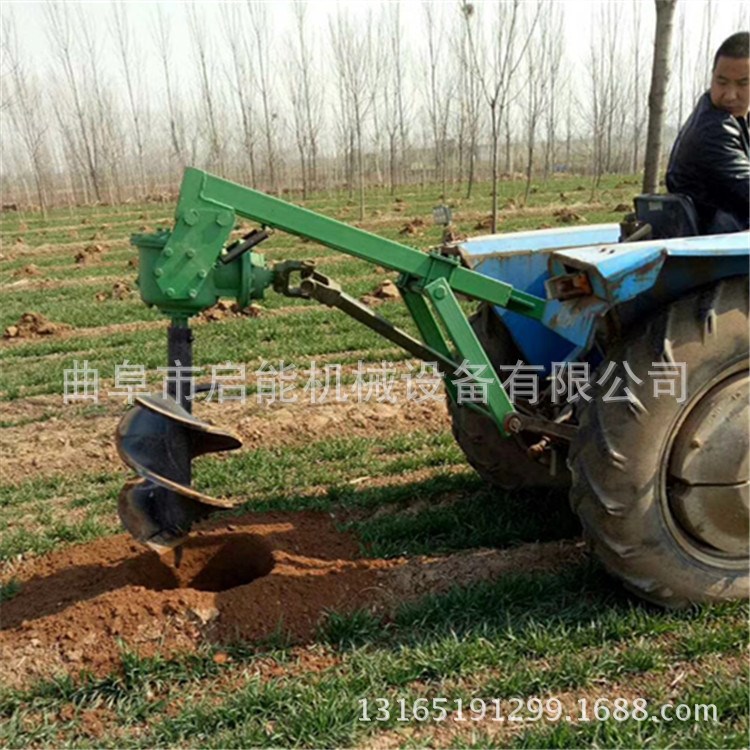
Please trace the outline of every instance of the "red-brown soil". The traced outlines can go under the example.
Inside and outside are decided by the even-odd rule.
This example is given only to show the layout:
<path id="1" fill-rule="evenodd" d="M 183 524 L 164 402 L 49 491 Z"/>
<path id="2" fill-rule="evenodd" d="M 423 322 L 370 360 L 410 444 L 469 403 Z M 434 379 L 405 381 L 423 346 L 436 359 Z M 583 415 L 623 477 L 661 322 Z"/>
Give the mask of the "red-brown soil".
<path id="1" fill-rule="evenodd" d="M 24 313 L 15 324 L 7 327 L 4 332 L 4 338 L 9 339 L 17 338 L 22 339 L 43 336 L 54 335 L 62 331 L 68 330 L 72 327 L 64 324 L 50 322 L 46 317 L 39 313 L 33 311 Z"/>
<path id="2" fill-rule="evenodd" d="M 20 584 L 20 591 L 2 606 L 0 622 L 0 683 L 19 686 L 37 677 L 87 670 L 102 675 L 118 667 L 123 646 L 144 656 L 192 651 L 204 643 L 258 642 L 280 630 L 300 644 L 310 639 L 327 611 L 345 612 L 364 607 L 387 613 L 401 601 L 519 569 L 530 570 L 549 569 L 579 559 L 584 552 L 575 543 L 527 545 L 516 550 L 481 550 L 443 557 L 384 560 L 359 558 L 357 540 L 337 530 L 331 515 L 314 512 L 250 514 L 215 527 L 198 530 L 186 545 L 180 567 L 175 569 L 171 552 L 162 559 L 124 534 L 70 547 L 21 563 L 12 574 Z"/>

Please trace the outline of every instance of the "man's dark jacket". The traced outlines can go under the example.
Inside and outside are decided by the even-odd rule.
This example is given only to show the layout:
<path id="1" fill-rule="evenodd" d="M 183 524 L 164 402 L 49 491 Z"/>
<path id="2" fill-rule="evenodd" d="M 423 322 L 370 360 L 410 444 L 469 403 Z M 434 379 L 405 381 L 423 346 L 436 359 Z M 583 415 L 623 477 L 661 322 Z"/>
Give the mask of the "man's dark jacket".
<path id="1" fill-rule="evenodd" d="M 681 130 L 671 152 L 666 178 L 667 187 L 670 192 L 690 195 L 698 212 L 700 231 L 705 233 L 713 222 L 717 209 L 727 212 L 737 219 L 740 228 L 748 228 L 750 189 L 750 140 L 747 117 L 739 118 L 717 108 L 712 103 L 708 91 L 699 99 L 695 108 Z"/>

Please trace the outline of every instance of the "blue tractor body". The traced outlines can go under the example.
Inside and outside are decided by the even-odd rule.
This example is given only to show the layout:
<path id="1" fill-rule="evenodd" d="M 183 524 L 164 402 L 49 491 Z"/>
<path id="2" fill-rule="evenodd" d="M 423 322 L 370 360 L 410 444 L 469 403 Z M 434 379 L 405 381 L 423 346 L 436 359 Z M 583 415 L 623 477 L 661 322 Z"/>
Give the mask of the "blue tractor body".
<path id="1" fill-rule="evenodd" d="M 528 364 L 544 367 L 548 374 L 551 363 L 588 359 L 598 324 L 607 318 L 615 330 L 628 330 L 635 322 L 692 290 L 731 277 L 747 273 L 750 254 L 750 232 L 720 235 L 654 240 L 633 243 L 619 243 L 620 225 L 614 224 L 539 230 L 479 237 L 464 241 L 459 247 L 460 254 L 469 267 L 486 276 L 507 282 L 522 290 L 541 297 L 545 297 L 545 282 L 554 277 L 583 272 L 587 275 L 593 293 L 566 300 L 552 300 L 547 304 L 544 320 L 537 321 L 500 307 L 494 309 L 504 321 L 516 345 Z"/>

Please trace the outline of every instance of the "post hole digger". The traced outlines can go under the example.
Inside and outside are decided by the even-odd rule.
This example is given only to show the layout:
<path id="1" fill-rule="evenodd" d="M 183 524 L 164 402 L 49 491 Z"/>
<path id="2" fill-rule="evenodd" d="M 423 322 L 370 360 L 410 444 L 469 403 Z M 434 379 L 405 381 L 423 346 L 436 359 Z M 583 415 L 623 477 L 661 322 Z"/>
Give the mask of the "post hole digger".
<path id="1" fill-rule="evenodd" d="M 172 230 L 132 237 L 140 253 L 138 282 L 142 299 L 171 318 L 168 336 L 168 365 L 191 366 L 193 337 L 187 320 L 227 296 L 243 307 L 270 288 L 280 294 L 317 301 L 346 313 L 421 360 L 437 363 L 442 373 L 455 437 L 474 468 L 493 485 L 508 490 L 523 487 L 566 487 L 593 550 L 606 567 L 640 595 L 665 607 L 748 596 L 748 233 L 702 237 L 690 236 L 688 209 L 676 196 L 643 196 L 635 200 L 637 222 L 631 227 L 610 224 L 494 235 L 460 242 L 449 253 L 420 251 L 194 169 L 184 175 Z M 170 395 L 141 397 L 117 427 L 117 446 L 122 459 L 139 475 L 120 492 L 119 513 L 124 526 L 137 539 L 160 552 L 180 546 L 197 520 L 232 503 L 203 495 L 190 486 L 192 458 L 241 446 L 237 437 L 194 419 L 178 378 Z M 269 266 L 255 250 L 272 229 L 287 232 L 398 272 L 397 287 L 418 331 L 418 338 L 400 329 L 345 292 L 307 261 L 283 261 Z M 533 367 L 539 382 L 539 398 L 511 400 L 499 373 L 518 363 Z M 487 382 L 484 401 L 466 403 L 457 398 L 454 375 L 461 370 Z M 574 400 L 557 399 L 560 368 L 585 367 L 589 375 Z M 666 393 L 645 377 L 646 371 L 679 375 L 680 393 Z M 238 215 L 260 226 L 233 244 L 229 240 Z M 479 310 L 467 319 L 458 295 L 479 301 Z M 609 398 L 617 381 L 624 386 L 624 396 Z"/>

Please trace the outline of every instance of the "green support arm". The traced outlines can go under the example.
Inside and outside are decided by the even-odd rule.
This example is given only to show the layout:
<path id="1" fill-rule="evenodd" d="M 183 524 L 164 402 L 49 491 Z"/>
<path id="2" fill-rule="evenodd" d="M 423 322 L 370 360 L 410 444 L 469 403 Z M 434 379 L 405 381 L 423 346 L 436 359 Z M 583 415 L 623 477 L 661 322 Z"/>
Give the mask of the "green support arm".
<path id="1" fill-rule="evenodd" d="M 546 300 L 513 288 L 510 284 L 489 278 L 460 265 L 455 258 L 423 252 L 193 168 L 187 168 L 184 174 L 172 232 L 133 238 L 140 250 L 139 284 L 142 298 L 178 320 L 183 320 L 215 303 L 218 296 L 236 296 L 241 302 L 262 296 L 263 290 L 273 282 L 274 272 L 266 267 L 262 256 L 247 252 L 231 259 L 223 254 L 237 215 L 255 221 L 262 225 L 315 241 L 330 248 L 399 272 L 398 285 L 423 339 L 429 347 L 448 356 L 455 349 L 454 361 L 480 366 L 489 379 L 487 408 L 505 435 L 504 419 L 514 410 L 499 379 L 461 309 L 455 295 L 460 294 L 510 309 L 537 320 L 543 317 Z M 450 397 L 456 399 L 456 390 L 452 383 L 445 383 Z M 436 314 L 429 308 L 428 299 Z"/>
<path id="2" fill-rule="evenodd" d="M 511 285 L 492 279 L 460 266 L 456 260 L 435 254 L 428 254 L 284 201 L 189 167 L 185 171 L 176 213 L 176 226 L 168 246 L 178 250 L 178 245 L 193 244 L 195 238 L 218 240 L 224 234 L 219 228 L 233 226 L 235 214 L 285 232 L 312 240 L 330 248 L 391 269 L 419 280 L 426 285 L 438 278 L 446 278 L 455 292 L 515 310 L 536 319 L 542 319 L 545 300 L 515 289 Z M 213 250 L 215 257 L 221 249 L 214 246 Z"/>

